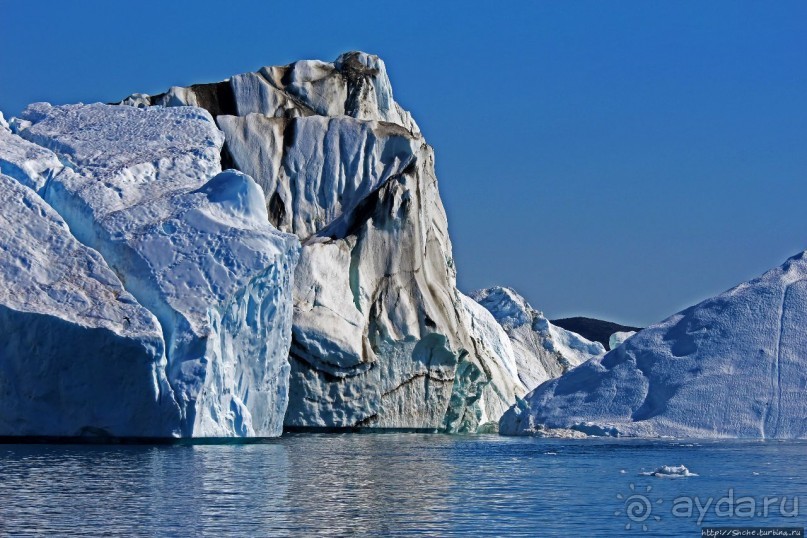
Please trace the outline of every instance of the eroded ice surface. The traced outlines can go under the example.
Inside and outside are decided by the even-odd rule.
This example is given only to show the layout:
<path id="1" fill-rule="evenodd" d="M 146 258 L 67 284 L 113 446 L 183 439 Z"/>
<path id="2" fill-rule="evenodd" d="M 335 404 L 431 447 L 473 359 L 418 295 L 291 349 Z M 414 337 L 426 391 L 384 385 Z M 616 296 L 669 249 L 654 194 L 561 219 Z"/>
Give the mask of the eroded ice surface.
<path id="1" fill-rule="evenodd" d="M 347 116 L 362 120 L 377 120 L 400 125 L 414 135 L 419 135 L 419 129 L 409 113 L 394 100 L 391 86 L 384 62 L 375 55 L 356 51 L 343 54 L 332 63 L 318 60 L 301 60 L 285 66 L 266 66 L 255 72 L 236 75 L 225 81 L 209 84 L 199 84 L 189 87 L 172 87 L 165 93 L 153 96 L 134 94 L 121 103 L 140 107 L 152 105 L 172 106 L 191 105 L 207 109 L 213 116 L 226 115 L 246 116 L 252 112 L 272 117 L 327 116 Z"/>

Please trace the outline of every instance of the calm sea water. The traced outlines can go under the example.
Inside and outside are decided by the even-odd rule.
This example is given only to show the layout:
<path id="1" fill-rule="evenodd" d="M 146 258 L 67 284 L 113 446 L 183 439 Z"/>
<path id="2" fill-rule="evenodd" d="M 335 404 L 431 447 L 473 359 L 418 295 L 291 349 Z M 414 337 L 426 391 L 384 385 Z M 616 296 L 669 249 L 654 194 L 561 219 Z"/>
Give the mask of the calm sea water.
<path id="1" fill-rule="evenodd" d="M 701 525 L 740 526 L 804 526 L 807 521 L 807 444 L 771 442 L 688 442 L 609 440 L 555 440 L 485 436 L 398 434 L 297 435 L 257 444 L 168 446 L 0 445 L 0 532 L 14 536 L 34 535 L 245 536 L 388 535 L 661 536 L 700 536 Z M 666 479 L 640 475 L 663 465 L 686 465 L 697 477 Z M 704 521 L 698 524 L 699 509 L 712 499 Z M 683 511 L 688 497 L 693 503 L 691 518 Z M 749 498 L 756 502 L 754 518 L 749 517 Z M 768 498 L 767 517 L 761 512 Z"/>

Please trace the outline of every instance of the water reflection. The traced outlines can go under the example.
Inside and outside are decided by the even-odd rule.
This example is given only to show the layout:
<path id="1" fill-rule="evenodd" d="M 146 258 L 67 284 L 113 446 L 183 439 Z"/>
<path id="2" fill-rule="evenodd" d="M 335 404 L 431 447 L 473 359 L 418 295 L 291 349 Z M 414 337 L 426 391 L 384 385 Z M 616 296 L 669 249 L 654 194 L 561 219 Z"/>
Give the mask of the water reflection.
<path id="1" fill-rule="evenodd" d="M 447 440 L 441 436 L 417 435 L 404 437 L 398 442 L 385 435 L 345 435 L 330 439 L 316 436 L 300 438 L 295 451 L 290 454 L 290 472 L 311 486 L 307 488 L 293 488 L 290 492 L 289 505 L 295 507 L 291 528 L 309 534 L 330 530 L 339 534 L 391 534 L 401 530 L 399 522 L 405 522 L 407 527 L 435 528 L 445 517 L 450 505 L 456 501 L 450 497 L 450 468 L 436 449 Z M 312 468 L 311 452 L 320 452 L 323 440 L 327 440 L 330 448 L 317 457 L 316 468 Z"/>
<path id="2" fill-rule="evenodd" d="M 797 495 L 807 490 L 806 444 L 744 443 L 685 444 L 665 442 L 566 441 L 470 436 L 370 434 L 366 435 L 297 435 L 253 445 L 139 446 L 82 446 L 0 445 L 0 534 L 17 536 L 80 534 L 114 536 L 250 536 L 451 534 L 536 535 L 621 535 L 627 520 L 614 514 L 622 507 L 615 499 L 631 482 L 653 484 L 655 494 L 670 500 L 678 495 L 722 495 L 731 486 L 752 495 Z M 639 476 L 640 471 L 660 465 L 684 463 L 701 474 L 697 480 L 661 481 Z M 666 517 L 647 535 L 679 535 L 698 531 L 695 522 Z M 794 524 L 793 520 L 754 522 L 760 524 Z"/>

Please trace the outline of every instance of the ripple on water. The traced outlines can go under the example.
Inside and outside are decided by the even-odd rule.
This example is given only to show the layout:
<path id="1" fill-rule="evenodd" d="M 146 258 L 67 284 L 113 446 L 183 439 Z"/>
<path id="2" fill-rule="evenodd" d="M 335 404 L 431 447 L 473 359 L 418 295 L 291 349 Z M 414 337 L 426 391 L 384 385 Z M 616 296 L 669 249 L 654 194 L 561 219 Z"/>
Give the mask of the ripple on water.
<path id="1" fill-rule="evenodd" d="M 612 537 L 624 533 L 627 520 L 617 496 L 651 483 L 660 521 L 653 520 L 647 534 L 678 535 L 700 529 L 696 522 L 670 516 L 668 502 L 681 495 L 722 497 L 732 487 L 738 495 L 796 495 L 807 490 L 806 443 L 677 442 L 622 440 L 570 440 L 410 434 L 296 435 L 258 444 L 170 446 L 0 445 L 0 532 L 7 535 L 60 535 L 84 532 L 93 535 L 140 535 L 249 536 L 449 534 L 550 536 L 584 534 Z M 699 479 L 660 481 L 638 475 L 644 469 L 653 469 L 673 461 L 698 470 Z M 794 524 L 792 520 L 770 520 L 754 524 Z M 747 524 L 748 520 L 714 522 Z"/>

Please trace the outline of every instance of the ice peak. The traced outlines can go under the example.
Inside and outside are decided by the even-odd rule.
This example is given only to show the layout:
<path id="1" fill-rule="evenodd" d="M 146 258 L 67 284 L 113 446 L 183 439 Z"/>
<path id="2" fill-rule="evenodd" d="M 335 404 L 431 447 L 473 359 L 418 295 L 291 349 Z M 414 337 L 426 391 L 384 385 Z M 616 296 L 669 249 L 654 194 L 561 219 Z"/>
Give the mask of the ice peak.
<path id="1" fill-rule="evenodd" d="M 490 311 L 498 322 L 507 329 L 515 328 L 533 322 L 533 312 L 537 313 L 521 295 L 511 288 L 498 286 L 487 288 L 472 292 L 471 297 Z"/>
<path id="2" fill-rule="evenodd" d="M 336 69 L 344 73 L 354 73 L 364 75 L 375 76 L 382 72 L 386 75 L 386 71 L 384 63 L 378 56 L 359 51 L 350 51 L 340 55 L 335 61 L 334 65 Z"/>

